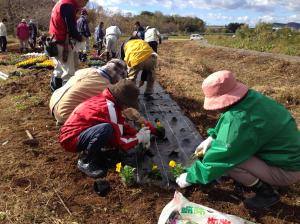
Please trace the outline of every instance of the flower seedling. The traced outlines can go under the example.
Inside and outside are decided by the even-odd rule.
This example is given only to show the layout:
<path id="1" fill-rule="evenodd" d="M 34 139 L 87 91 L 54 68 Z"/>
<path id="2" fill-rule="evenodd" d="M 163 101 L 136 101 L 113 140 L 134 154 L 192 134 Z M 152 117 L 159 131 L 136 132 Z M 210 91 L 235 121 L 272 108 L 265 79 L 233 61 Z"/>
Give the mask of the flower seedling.
<path id="1" fill-rule="evenodd" d="M 185 168 L 180 164 L 178 164 L 173 160 L 172 159 L 169 163 L 170 170 L 174 178 L 176 178 L 181 175 L 181 174 L 185 172 Z"/>
<path id="2" fill-rule="evenodd" d="M 118 172 L 124 185 L 127 186 L 132 186 L 135 182 L 134 176 L 135 174 L 135 168 L 132 167 L 128 165 L 122 166 L 122 164 L 121 162 L 116 164 L 116 172 Z"/>
<path id="3" fill-rule="evenodd" d="M 151 169 L 150 176 L 151 177 L 153 177 L 155 179 L 161 179 L 162 178 L 159 168 L 158 170 L 158 166 L 155 164 L 153 164 Z"/>

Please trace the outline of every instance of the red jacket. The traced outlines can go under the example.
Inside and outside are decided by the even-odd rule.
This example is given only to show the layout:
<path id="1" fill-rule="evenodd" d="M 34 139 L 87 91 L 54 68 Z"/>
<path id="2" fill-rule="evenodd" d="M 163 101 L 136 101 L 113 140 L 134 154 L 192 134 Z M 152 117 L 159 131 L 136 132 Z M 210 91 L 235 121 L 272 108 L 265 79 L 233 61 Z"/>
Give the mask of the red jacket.
<path id="1" fill-rule="evenodd" d="M 25 40 L 29 39 L 29 26 L 27 25 L 28 24 L 23 22 L 21 23 L 17 26 L 17 37 L 21 40 Z"/>
<path id="2" fill-rule="evenodd" d="M 114 130 L 114 139 L 111 143 L 112 146 L 126 151 L 132 148 L 138 144 L 138 141 L 136 136 L 137 130 L 131 127 L 125 123 L 125 120 L 121 113 L 121 108 L 116 105 L 116 101 L 110 92 L 109 89 L 105 89 L 102 93 L 87 100 L 77 106 L 69 117 L 64 124 L 60 131 L 59 141 L 63 147 L 68 151 L 73 152 L 77 151 L 78 138 L 81 132 L 91 127 L 101 123 L 107 123 L 111 124 Z"/>
<path id="3" fill-rule="evenodd" d="M 65 22 L 61 15 L 61 6 L 64 4 L 71 4 L 74 8 L 74 16 L 73 14 L 74 20 L 74 24 L 76 24 L 76 13 L 79 9 L 79 8 L 75 0 L 59 0 L 61 1 L 57 2 L 52 11 L 50 22 L 49 30 L 49 34 L 55 36 L 55 39 L 58 41 L 65 41 L 67 33 L 67 27 Z"/>

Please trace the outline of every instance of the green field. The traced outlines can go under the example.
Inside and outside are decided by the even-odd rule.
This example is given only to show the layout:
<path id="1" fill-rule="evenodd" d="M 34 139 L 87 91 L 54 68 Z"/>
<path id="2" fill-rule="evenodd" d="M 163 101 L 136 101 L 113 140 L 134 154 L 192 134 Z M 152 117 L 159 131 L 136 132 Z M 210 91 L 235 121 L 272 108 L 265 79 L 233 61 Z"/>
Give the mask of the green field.
<path id="1" fill-rule="evenodd" d="M 287 28 L 275 31 L 271 29 L 273 28 L 268 24 L 262 24 L 253 29 L 246 27 L 241 27 L 236 33 L 235 37 L 228 36 L 214 35 L 210 35 L 205 37 L 210 44 L 225 46 L 229 47 L 247 49 L 265 52 L 279 53 L 283 54 L 296 56 L 300 56 L 300 32 L 292 31 Z"/>

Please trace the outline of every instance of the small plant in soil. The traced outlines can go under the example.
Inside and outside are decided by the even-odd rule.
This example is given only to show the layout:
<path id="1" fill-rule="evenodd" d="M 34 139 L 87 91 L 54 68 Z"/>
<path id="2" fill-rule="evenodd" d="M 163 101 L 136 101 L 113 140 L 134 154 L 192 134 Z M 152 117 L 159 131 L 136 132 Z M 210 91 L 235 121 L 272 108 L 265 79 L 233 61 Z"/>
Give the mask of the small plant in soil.
<path id="1" fill-rule="evenodd" d="M 7 216 L 5 212 L 0 212 L 0 221 L 4 221 L 5 220 Z"/>
<path id="2" fill-rule="evenodd" d="M 158 170 L 158 166 L 155 164 L 153 164 L 151 170 L 150 174 L 149 175 L 151 178 L 156 179 L 158 180 L 162 178 L 162 176 L 159 169 Z"/>
<path id="3" fill-rule="evenodd" d="M 121 177 L 122 183 L 126 186 L 130 186 L 134 185 L 135 181 L 134 177 L 135 173 L 135 168 L 132 167 L 128 165 L 122 166 L 122 164 L 121 162 L 116 164 L 116 172 L 118 172 L 120 177 Z"/>
<path id="4" fill-rule="evenodd" d="M 178 164 L 173 160 L 172 159 L 169 163 L 170 170 L 174 178 L 176 178 L 181 175 L 181 174 L 185 172 L 185 170 L 184 166 L 181 165 L 183 164 L 179 164 L 178 162 Z"/>

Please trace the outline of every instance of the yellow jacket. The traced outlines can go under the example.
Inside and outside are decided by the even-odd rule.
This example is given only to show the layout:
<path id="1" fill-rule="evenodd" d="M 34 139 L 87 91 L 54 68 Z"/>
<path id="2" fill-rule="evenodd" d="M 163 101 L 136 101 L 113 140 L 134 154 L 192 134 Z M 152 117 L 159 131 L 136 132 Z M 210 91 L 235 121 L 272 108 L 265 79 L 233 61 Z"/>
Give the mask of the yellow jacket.
<path id="1" fill-rule="evenodd" d="M 148 59 L 154 51 L 153 50 L 149 45 L 148 43 L 143 40 L 139 39 L 134 39 L 127 42 L 124 47 L 125 57 L 124 59 L 128 67 L 134 67 Z"/>

